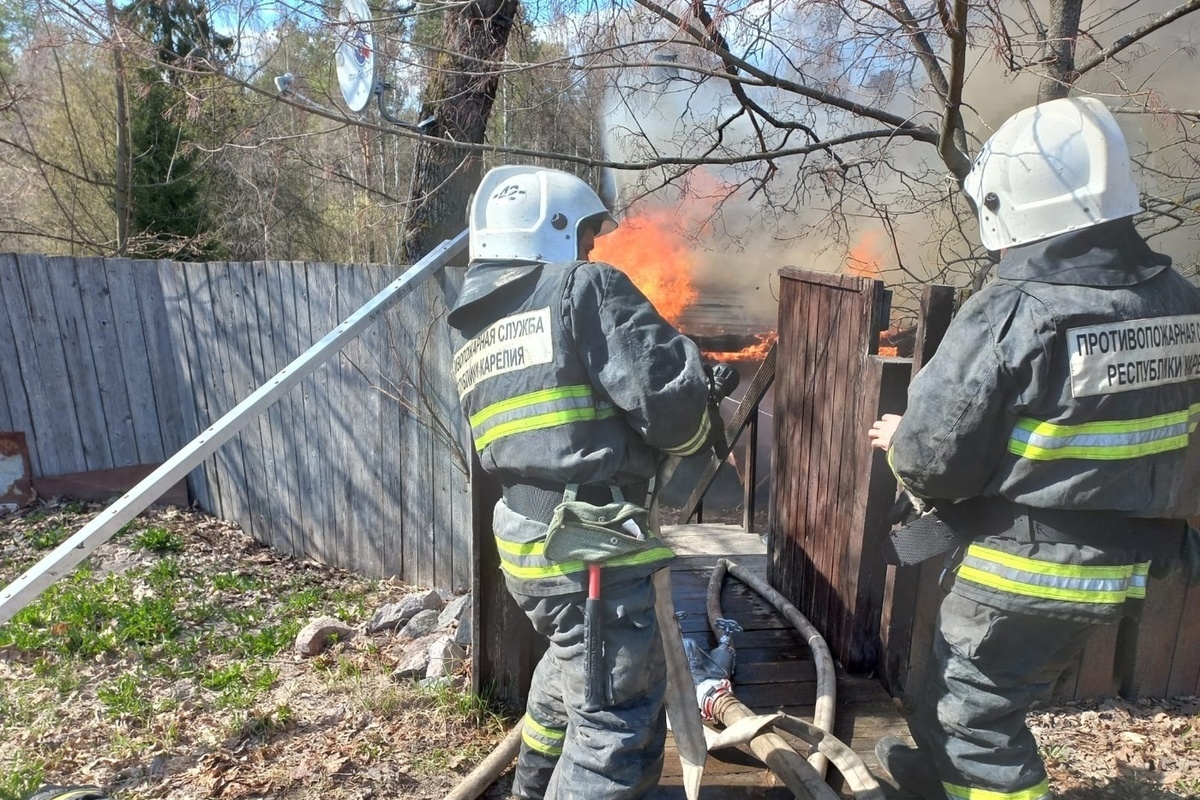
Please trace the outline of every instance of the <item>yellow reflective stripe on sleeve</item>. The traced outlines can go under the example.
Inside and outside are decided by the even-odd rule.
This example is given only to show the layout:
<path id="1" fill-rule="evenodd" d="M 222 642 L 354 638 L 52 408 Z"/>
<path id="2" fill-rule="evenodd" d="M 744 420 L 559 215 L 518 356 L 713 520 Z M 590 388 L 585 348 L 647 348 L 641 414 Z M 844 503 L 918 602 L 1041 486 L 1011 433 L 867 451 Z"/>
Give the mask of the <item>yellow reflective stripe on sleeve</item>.
<path id="1" fill-rule="evenodd" d="M 1149 574 L 1150 566 L 1150 562 L 1143 562 L 1134 565 L 1127 594 L 1128 598 L 1145 600 L 1146 590 Z"/>
<path id="2" fill-rule="evenodd" d="M 613 417 L 616 412 L 613 406 L 600 409 L 588 408 L 551 412 L 518 419 L 497 425 L 475 439 L 477 450 L 482 450 L 495 440 L 515 434 L 544 429 L 581 421 L 594 421 Z"/>
<path id="3" fill-rule="evenodd" d="M 527 714 L 523 718 L 522 740 L 528 747 L 547 756 L 556 757 L 562 754 L 562 743 L 565 738 L 565 731 L 549 728 L 540 724 Z"/>
<path id="4" fill-rule="evenodd" d="M 1050 796 L 1048 780 L 1044 779 L 1034 786 L 1026 789 L 1013 792 L 1007 792 L 992 790 L 973 788 L 943 782 L 943 787 L 949 800 L 1048 800 Z"/>
<path id="5" fill-rule="evenodd" d="M 699 451 L 708 440 L 711 429 L 710 414 L 706 411 L 702 416 L 700 426 L 694 435 L 687 441 L 678 447 L 666 449 L 663 451 L 671 455 L 684 456 L 689 456 Z"/>
<path id="6" fill-rule="evenodd" d="M 593 394 L 592 388 L 587 385 L 575 385 L 541 390 L 507 399 L 488 406 L 475 413 L 469 418 L 470 425 L 474 427 L 486 421 L 490 418 L 498 414 L 538 404 L 569 398 L 590 398 Z"/>
<path id="7" fill-rule="evenodd" d="M 1191 434 L 1200 422 L 1200 402 L 1185 410 L 1129 420 L 1088 422 L 1075 425 L 1066 425 L 1022 417 L 1017 420 L 1009 442 L 1008 451 L 1025 459 L 1046 461 L 1070 458 L 1094 460 L 1118 460 L 1140 457 L 1187 448 Z"/>
<path id="8" fill-rule="evenodd" d="M 1130 597 L 1144 596 L 1145 573 L 1141 564 L 1106 566 L 1083 566 L 1051 563 L 1007 553 L 977 544 L 971 544 L 957 571 L 958 578 L 1002 592 L 1041 599 L 1097 605 L 1118 605 Z"/>

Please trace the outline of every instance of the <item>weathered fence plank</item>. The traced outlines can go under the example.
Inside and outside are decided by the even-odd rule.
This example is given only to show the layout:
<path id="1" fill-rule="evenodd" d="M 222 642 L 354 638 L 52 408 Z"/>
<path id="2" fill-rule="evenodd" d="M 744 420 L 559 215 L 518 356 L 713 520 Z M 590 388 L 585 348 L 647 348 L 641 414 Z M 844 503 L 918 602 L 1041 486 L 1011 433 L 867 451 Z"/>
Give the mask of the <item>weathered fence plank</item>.
<path id="1" fill-rule="evenodd" d="M 253 364 L 253 347 L 250 339 L 245 300 L 247 295 L 246 276 L 249 264 L 227 262 L 222 264 L 214 285 L 214 309 L 217 323 L 230 345 L 221 349 L 222 363 L 226 370 L 226 384 L 230 409 L 261 385 Z M 270 505 L 263 490 L 267 483 L 260 429 L 261 416 L 239 433 L 248 518 L 242 523 L 257 540 L 270 543 L 271 529 Z"/>
<path id="2" fill-rule="evenodd" d="M 933 616 L 940 598 L 939 577 L 942 563 L 936 562 L 902 568 L 891 567 L 887 569 L 880 626 L 882 654 L 881 671 L 885 686 L 895 695 L 904 696 L 914 658 L 922 665 L 928 660 L 925 656 L 930 640 Z M 924 288 L 919 306 L 911 371 L 912 376 L 934 355 L 951 321 L 954 309 L 955 291 L 950 286 L 932 285 Z M 892 412 L 903 413 L 907 400 L 906 395 Z"/>
<path id="3" fill-rule="evenodd" d="M 5 381 L 5 370 L 0 368 L 0 431 L 11 431 L 14 427 L 12 419 L 12 411 L 8 410 L 8 387 Z M 0 313 L 0 337 L 4 337 L 6 327 L 8 323 L 7 315 Z M 11 361 L 7 357 L 0 355 L 0 361 Z M 19 390 L 14 387 L 13 392 L 25 390 L 23 385 Z M 1 305 L 0 311 L 4 311 Z"/>
<path id="4" fill-rule="evenodd" d="M 84 322 L 80 336 L 80 361 L 85 375 L 90 379 L 93 375 L 100 402 L 103 425 L 93 435 L 110 443 L 110 467 L 123 467 L 142 463 L 138 453 L 137 436 L 124 375 L 123 355 L 118 337 L 104 261 L 98 259 L 64 260 L 61 267 L 65 277 L 75 276 L 69 288 L 71 306 L 78 306 L 78 319 Z M 86 340 L 89 349 L 82 349 Z M 84 303 L 82 297 L 87 297 L 89 301 Z"/>
<path id="5" fill-rule="evenodd" d="M 1117 662 L 1121 681 L 1121 694 L 1130 697 L 1146 696 L 1161 697 L 1166 695 L 1177 644 L 1184 642 L 1180 637 L 1186 591 L 1182 569 L 1173 569 L 1165 576 L 1149 580 L 1140 615 L 1122 621 L 1118 645 L 1121 655 Z M 1185 622 L 1189 627 L 1195 624 L 1195 619 Z"/>
<path id="6" fill-rule="evenodd" d="M 191 403 L 190 391 L 182 388 L 180 367 L 181 353 L 173 344 L 167 306 L 164 296 L 162 277 L 170 269 L 175 268 L 173 262 L 163 260 L 130 262 L 142 325 L 142 334 L 146 344 L 150 382 L 154 394 L 164 459 L 179 449 L 189 440 L 184 431 L 184 403 L 179 401 L 186 396 Z M 205 472 L 198 468 L 189 479 L 203 483 Z"/>
<path id="7" fill-rule="evenodd" d="M 226 268 L 224 263 L 194 265 L 195 269 L 189 273 L 189 289 L 194 292 L 193 310 L 196 335 L 198 362 L 205 391 L 207 414 L 202 423 L 202 428 L 219 418 L 233 407 L 231 388 L 227 385 L 226 374 L 227 370 L 221 350 L 230 345 L 215 309 L 223 300 L 216 287 L 218 275 Z M 219 486 L 221 515 L 227 519 L 238 519 L 248 531 L 253 530 L 249 513 L 240 435 L 215 453 L 216 468 L 224 477 Z"/>
<path id="8" fill-rule="evenodd" d="M 311 476 L 311 467 L 309 457 L 309 418 L 307 411 L 312 383 L 311 376 L 301 382 L 286 398 L 287 438 L 291 447 L 291 465 L 296 492 L 293 498 L 293 527 L 290 532 L 291 552 L 296 555 L 308 554 L 310 496 L 315 489 Z M 311 333 L 306 296 L 307 266 L 301 262 L 282 262 L 280 274 L 280 289 L 285 327 L 282 353 L 286 353 L 289 361 L 307 349 L 314 340 Z"/>
<path id="9" fill-rule="evenodd" d="M 316 491 L 313 499 L 321 519 L 327 520 L 329 524 L 319 531 L 314 531 L 314 551 L 320 560 L 335 564 L 342 521 L 339 515 L 341 499 L 337 494 L 337 486 L 343 458 L 337 447 L 337 417 L 345 412 L 338 405 L 339 366 L 342 358 L 340 354 L 318 372 L 314 393 L 316 402 L 314 426 L 318 436 L 315 448 L 310 437 L 310 457 L 321 466 L 316 475 Z M 337 321 L 337 266 L 330 263 L 321 263 L 309 276 L 309 312 L 314 338 L 320 335 L 320 331 L 327 330 Z"/>
<path id="10" fill-rule="evenodd" d="M 186 279 L 179 264 L 165 261 L 160 267 L 157 280 L 161 289 L 165 327 L 169 340 L 164 347 L 159 341 L 160 349 L 177 353 L 172 366 L 176 378 L 174 399 L 161 392 L 155 395 L 160 406 L 176 405 L 179 411 L 180 436 L 198 436 L 197 407 L 201 401 L 198 388 L 192 386 L 191 367 L 195 357 L 191 342 L 190 311 L 186 289 Z M 189 479 L 192 496 L 205 507 L 213 507 L 207 491 L 207 478 L 202 468 L 195 471 Z M 147 304 L 139 298 L 139 305 L 148 322 Z M 160 411 L 159 420 L 165 438 L 168 432 L 163 424 L 164 417 Z M 160 367 L 151 366 L 151 374 L 164 375 Z"/>
<path id="11" fill-rule="evenodd" d="M 360 504 L 369 503 L 371 498 L 357 496 L 354 490 L 362 474 L 363 451 L 374 437 L 374 431 L 357 430 L 356 421 L 373 418 L 364 406 L 370 401 L 358 395 L 358 376 L 353 364 L 359 357 L 358 349 L 353 342 L 343 349 L 335 361 L 330 363 L 331 431 L 332 441 L 337 457 L 333 480 L 337 522 L 335 548 L 339 553 L 339 557 L 379 569 L 367 544 L 362 538 L 367 533 L 360 528 Z M 352 298 L 370 295 L 362 283 L 363 271 L 339 263 L 336 267 L 335 315 L 342 319 L 354 305 Z"/>
<path id="12" fill-rule="evenodd" d="M 1183 696 L 1200 694 L 1200 625 L 1195 624 L 1200 617 L 1200 583 L 1186 588 L 1179 627 L 1166 692 L 1167 696 Z"/>
<path id="13" fill-rule="evenodd" d="M 401 411 L 389 392 L 389 387 L 396 379 L 397 366 L 386 346 L 387 330 L 392 318 L 404 307 L 403 302 L 362 337 L 355 353 L 358 377 L 361 389 L 370 400 L 372 417 L 363 421 L 357 435 L 370 444 L 370 448 L 364 455 L 363 468 L 372 486 L 383 487 L 386 475 L 403 470 L 407 467 L 398 461 L 396 447 L 386 446 L 385 420 L 397 420 Z M 399 574 L 399 565 L 392 542 L 397 533 L 392 526 L 397 510 L 392 496 L 378 488 L 369 497 L 370 504 L 360 522 L 364 530 L 378 574 L 388 575 Z M 389 270 L 373 268 L 364 274 L 368 286 L 375 287 L 389 280 Z"/>
<path id="14" fill-rule="evenodd" d="M 272 546 L 284 553 L 297 555 L 297 499 L 298 491 L 293 438 L 298 432 L 292 424 L 293 401 L 300 391 L 293 390 L 271 407 L 266 431 L 268 452 L 272 455 L 274 471 L 275 523 L 272 533 Z M 285 316 L 282 292 L 283 274 L 288 265 L 277 262 L 264 263 L 261 273 L 256 271 L 256 293 L 259 298 L 260 338 L 264 368 L 268 375 L 273 375 L 293 360 L 288 354 L 289 321 Z"/>
<path id="15" fill-rule="evenodd" d="M 62 337 L 54 307 L 47 274 L 46 259 L 34 255 L 27 260 L 28 268 L 22 270 L 20 279 L 14 274 L 12 281 L 2 287 L 18 343 L 17 354 L 26 388 L 35 385 L 43 387 L 41 394 L 30 398 L 33 443 L 40 457 L 39 471 L 43 474 L 60 474 L 73 471 L 73 465 L 83 465 L 83 469 L 91 468 L 75 414 L 64 413 L 50 398 L 60 398 L 59 403 L 73 395 L 61 341 Z"/>
<path id="16" fill-rule="evenodd" d="M 151 358 L 142 323 L 143 313 L 139 304 L 139 290 L 134 281 L 132 262 L 127 259 L 112 259 L 107 261 L 97 260 L 87 272 L 94 274 L 104 274 L 108 300 L 111 308 L 116 349 L 109 357 L 108 368 L 119 368 L 124 384 L 125 399 L 129 413 L 138 464 L 160 463 L 166 454 L 154 390 L 154 380 L 151 375 Z M 174 394 L 173 387 L 167 374 L 162 379 L 163 388 Z"/>
<path id="17" fill-rule="evenodd" d="M 7 342 L 6 357 L 0 357 L 0 390 L 3 394 L 0 404 L 0 412 L 3 416 L 0 420 L 0 430 L 17 430 L 20 425 L 26 425 L 25 434 L 31 439 L 33 432 L 26 422 L 31 420 L 19 367 L 19 341 L 10 321 L 8 287 L 16 274 L 15 257 L 0 253 L 0 343 Z M 34 452 L 29 452 L 30 458 L 34 459 Z M 36 465 L 31 464 L 31 469 L 36 469 Z"/>
<path id="18" fill-rule="evenodd" d="M 430 432 L 432 468 L 434 479 L 433 531 L 432 550 L 434 557 L 433 578 L 437 585 L 466 587 L 463 565 L 455 565 L 455 548 L 440 546 L 444 542 L 450 542 L 456 525 L 455 510 L 463 505 L 455 495 L 465 486 L 465 465 L 451 457 L 455 427 L 452 422 L 462 414 L 453 376 L 450 333 L 441 291 L 432 282 L 425 287 L 430 316 L 425 320 L 423 334 L 424 341 L 420 364 L 421 381 L 427 401 L 425 420 Z"/>
<path id="19" fill-rule="evenodd" d="M 420 422 L 424 410 L 419 373 L 421 345 L 421 320 L 427 319 L 430 312 L 427 291 L 419 290 L 411 294 L 404 310 L 402 348 L 405 377 L 401 387 L 401 396 L 406 406 L 413 410 L 405 417 L 401 432 L 401 457 L 403 461 L 429 465 L 433 450 L 433 442 L 428 427 Z M 433 539 L 432 520 L 434 512 L 432 487 L 429 478 L 423 481 L 418 480 L 416 472 L 404 471 L 403 476 L 401 526 L 404 537 L 404 561 L 407 572 L 415 577 L 420 584 L 429 585 L 436 579 L 431 547 Z"/>
<path id="20" fill-rule="evenodd" d="M 115 424 L 109 430 L 91 347 L 90 336 L 82 305 L 73 260 L 60 257 L 44 259 L 44 275 L 48 280 L 49 294 L 39 299 L 36 306 L 57 317 L 58 345 L 61 349 L 88 469 L 103 469 L 115 466 L 114 452 L 125 458 L 128 452 L 128 433 L 123 425 Z M 45 285 L 35 279 L 30 286 L 36 293 Z M 53 329 L 47 318 L 47 332 Z M 35 308 L 31 294 L 31 309 Z"/>

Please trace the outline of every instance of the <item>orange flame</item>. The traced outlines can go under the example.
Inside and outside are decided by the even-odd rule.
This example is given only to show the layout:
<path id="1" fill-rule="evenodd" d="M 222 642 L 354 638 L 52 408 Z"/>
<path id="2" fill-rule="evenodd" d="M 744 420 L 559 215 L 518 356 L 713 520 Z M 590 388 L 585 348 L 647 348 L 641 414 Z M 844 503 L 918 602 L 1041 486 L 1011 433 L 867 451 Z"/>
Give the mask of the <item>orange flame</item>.
<path id="1" fill-rule="evenodd" d="M 590 257 L 594 260 L 608 263 L 623 271 L 653 304 L 661 315 L 673 324 L 677 323 L 683 310 L 697 301 L 697 293 L 692 283 L 690 254 L 686 243 L 674 226 L 674 214 L 664 209 L 651 209 L 623 219 L 616 231 L 598 239 Z"/>
<path id="2" fill-rule="evenodd" d="M 848 274 L 859 277 L 878 278 L 881 273 L 881 264 L 886 258 L 886 253 L 877 231 L 868 230 L 862 234 L 852 246 L 847 256 L 846 270 Z"/>
<path id="3" fill-rule="evenodd" d="M 733 352 L 704 351 L 703 355 L 722 362 L 761 361 L 765 359 L 770 348 L 779 337 L 775 331 L 757 335 L 758 343 Z"/>

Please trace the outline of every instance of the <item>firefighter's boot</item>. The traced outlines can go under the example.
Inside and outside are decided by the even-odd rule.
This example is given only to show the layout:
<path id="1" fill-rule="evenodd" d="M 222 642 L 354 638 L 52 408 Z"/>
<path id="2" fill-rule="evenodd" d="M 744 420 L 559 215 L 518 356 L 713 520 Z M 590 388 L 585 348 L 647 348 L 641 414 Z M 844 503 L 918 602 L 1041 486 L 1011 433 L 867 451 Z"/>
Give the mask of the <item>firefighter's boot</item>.
<path id="1" fill-rule="evenodd" d="M 927 753 L 908 744 L 897 736 L 885 736 L 876 744 L 874 752 L 881 767 L 888 772 L 901 789 L 917 795 L 925 800 L 945 800 L 947 794 L 938 778 L 934 763 Z"/>

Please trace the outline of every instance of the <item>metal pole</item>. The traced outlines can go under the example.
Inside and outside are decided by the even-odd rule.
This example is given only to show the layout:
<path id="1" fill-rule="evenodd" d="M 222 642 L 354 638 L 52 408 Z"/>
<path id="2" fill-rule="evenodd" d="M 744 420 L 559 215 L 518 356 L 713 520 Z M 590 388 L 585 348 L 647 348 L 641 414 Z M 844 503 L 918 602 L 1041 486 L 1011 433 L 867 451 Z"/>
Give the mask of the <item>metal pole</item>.
<path id="1" fill-rule="evenodd" d="M 384 312 L 391 308 L 423 281 L 438 271 L 466 247 L 468 233 L 464 231 L 455 237 L 442 243 L 344 321 L 247 397 L 72 536 L 0 592 L 0 625 L 5 623 L 60 578 L 64 576 L 96 549 L 241 430 L 248 423 L 358 336 Z"/>

